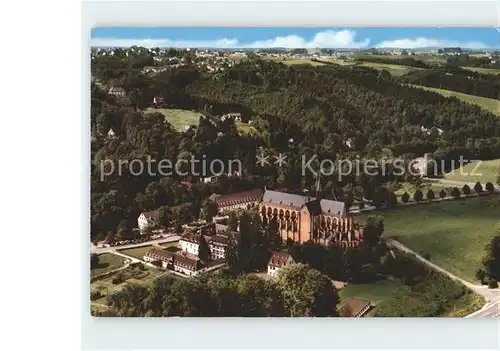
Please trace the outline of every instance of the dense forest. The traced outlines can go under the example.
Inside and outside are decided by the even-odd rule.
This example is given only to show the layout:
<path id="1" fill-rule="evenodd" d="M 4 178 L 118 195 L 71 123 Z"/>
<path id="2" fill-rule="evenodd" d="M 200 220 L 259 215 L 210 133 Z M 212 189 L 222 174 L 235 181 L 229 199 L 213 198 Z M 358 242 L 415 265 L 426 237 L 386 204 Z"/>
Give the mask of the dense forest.
<path id="1" fill-rule="evenodd" d="M 472 95 L 485 97 L 500 100 L 500 77 L 493 75 L 483 74 L 460 68 L 449 65 L 442 69 L 424 70 L 414 70 L 403 76 L 401 80 L 406 83 L 421 85 L 450 90 Z"/>
<path id="2" fill-rule="evenodd" d="M 398 158 L 409 160 L 427 153 L 447 164 L 461 156 L 465 159 L 491 159 L 500 157 L 500 118 L 474 105 L 401 84 L 387 72 L 358 67 L 296 65 L 292 66 L 263 60 L 245 60 L 221 72 L 208 73 L 193 67 L 171 68 L 155 75 L 141 73 L 140 69 L 154 63 L 147 53 L 129 57 L 120 54 L 96 58 L 92 61 L 93 79 L 91 90 L 91 172 L 91 206 L 92 240 L 102 239 L 109 235 L 129 233 L 141 211 L 188 203 L 192 203 L 177 215 L 177 220 L 184 221 L 197 217 L 204 199 L 214 192 L 222 194 L 257 187 L 286 188 L 292 191 L 313 190 L 315 180 L 313 175 L 301 176 L 300 155 L 317 155 L 317 159 L 337 159 Z M 103 178 L 102 160 L 114 161 L 150 158 L 176 160 L 203 157 L 208 160 L 217 159 L 227 162 L 232 159 L 240 159 L 243 165 L 243 174 L 237 177 L 221 177 L 216 184 L 200 183 L 198 177 L 174 175 L 165 177 L 144 172 L 139 175 L 132 174 L 128 167 Z M 358 195 L 370 199 L 377 188 L 389 182 L 408 180 L 409 175 L 396 175 L 390 169 L 373 175 L 346 175 L 339 178 L 337 173 L 323 180 L 325 197 L 331 196 L 335 189 L 348 187 L 358 189 Z M 145 114 L 144 109 L 151 106 L 154 96 L 162 96 L 166 107 L 200 111 L 203 116 L 194 130 L 179 132 L 159 113 Z M 214 117 L 231 111 L 241 113 L 244 120 L 250 120 L 257 132 L 248 134 L 239 132 L 233 122 L 213 122 Z M 287 166 L 279 169 L 275 166 L 257 167 L 254 158 L 261 153 L 272 155 L 282 152 L 289 158 Z M 120 86 L 127 90 L 127 97 L 120 99 L 108 95 L 105 87 Z M 111 127 L 118 138 L 110 139 L 105 135 Z M 477 82 L 483 82 L 483 76 L 478 76 Z M 423 126 L 430 132 L 422 132 Z"/>

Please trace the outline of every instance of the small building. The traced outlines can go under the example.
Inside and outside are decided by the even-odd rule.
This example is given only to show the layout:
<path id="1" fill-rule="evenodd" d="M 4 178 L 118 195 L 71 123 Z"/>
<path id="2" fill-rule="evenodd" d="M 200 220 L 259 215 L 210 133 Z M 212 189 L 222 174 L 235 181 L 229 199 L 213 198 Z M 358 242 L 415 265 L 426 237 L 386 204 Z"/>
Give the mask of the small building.
<path id="1" fill-rule="evenodd" d="M 241 113 L 237 112 L 232 112 L 225 114 L 220 117 L 221 121 L 223 121 L 231 119 L 234 121 L 240 121 L 242 120 L 241 115 Z"/>
<path id="2" fill-rule="evenodd" d="M 194 130 L 195 127 L 191 125 L 185 125 L 182 130 L 184 133 Z"/>
<path id="3" fill-rule="evenodd" d="M 180 238 L 179 243 L 180 246 L 182 251 L 197 256 L 199 252 L 200 239 L 200 235 L 198 233 L 194 232 L 190 232 L 185 234 Z"/>
<path id="4" fill-rule="evenodd" d="M 204 271 L 206 267 L 197 256 L 189 253 L 183 252 L 179 252 L 174 255 L 173 264 L 173 271 L 183 274 L 187 276 L 195 276 Z"/>
<path id="5" fill-rule="evenodd" d="M 125 97 L 126 95 L 126 91 L 122 87 L 118 87 L 114 86 L 109 89 L 108 94 L 117 97 Z"/>
<path id="6" fill-rule="evenodd" d="M 150 211 L 146 212 L 142 212 L 138 218 L 138 227 L 140 232 L 143 233 L 146 228 L 155 225 L 155 221 L 156 211 Z"/>
<path id="7" fill-rule="evenodd" d="M 162 264 L 162 268 L 167 269 L 173 269 L 173 258 L 175 253 L 171 250 L 166 250 L 160 247 L 154 247 L 147 252 L 143 257 L 144 262 L 152 263 L 160 261 Z"/>
<path id="8" fill-rule="evenodd" d="M 272 277 L 275 277 L 278 273 L 280 269 L 291 264 L 295 263 L 294 259 L 292 257 L 288 252 L 284 251 L 280 251 L 278 252 L 273 252 L 268 262 L 268 270 L 267 274 Z"/>
<path id="9" fill-rule="evenodd" d="M 233 211 L 239 209 L 246 209 L 253 206 L 258 206 L 262 199 L 264 193 L 264 189 L 255 189 L 251 190 L 235 193 L 224 195 L 213 196 L 211 199 L 217 204 L 219 213 L 225 213 Z"/>
<path id="10" fill-rule="evenodd" d="M 153 104 L 156 106 L 162 106 L 164 103 L 164 98 L 161 96 L 155 96 L 153 99 Z"/>
<path id="11" fill-rule="evenodd" d="M 369 311 L 372 306 L 370 301 L 359 299 L 357 298 L 353 298 L 348 300 L 340 307 L 339 312 L 340 316 L 345 317 L 361 317 L 365 315 Z"/>
<path id="12" fill-rule="evenodd" d="M 231 231 L 227 231 L 216 234 L 209 239 L 208 243 L 210 250 L 212 260 L 225 259 L 227 258 L 228 247 L 229 248 L 231 244 L 237 244 L 239 240 L 239 233 Z"/>
<path id="13" fill-rule="evenodd" d="M 108 138 L 112 139 L 116 138 L 116 134 L 112 128 L 110 128 L 107 134 Z"/>

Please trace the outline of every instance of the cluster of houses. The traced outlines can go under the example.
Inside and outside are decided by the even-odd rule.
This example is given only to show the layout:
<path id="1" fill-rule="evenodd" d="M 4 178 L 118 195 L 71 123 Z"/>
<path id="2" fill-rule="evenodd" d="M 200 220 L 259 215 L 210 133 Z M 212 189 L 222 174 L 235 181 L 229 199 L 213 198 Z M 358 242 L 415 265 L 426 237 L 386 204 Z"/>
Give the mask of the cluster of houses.
<path id="1" fill-rule="evenodd" d="M 217 269 L 224 266 L 229 245 L 238 245 L 239 236 L 237 232 L 229 230 L 227 226 L 220 225 L 212 222 L 187 230 L 179 241 L 179 247 L 170 247 L 166 248 L 158 247 L 154 247 L 145 254 L 143 258 L 145 262 L 152 263 L 163 268 L 184 276 L 196 276 L 202 273 Z"/>
<path id="2" fill-rule="evenodd" d="M 362 228 L 358 227 L 343 202 L 331 200 L 264 189 L 255 189 L 224 195 L 213 194 L 210 198 L 217 204 L 219 214 L 226 215 L 230 212 L 242 209 L 257 208 L 264 224 L 269 225 L 273 224 L 282 239 L 300 243 L 311 241 L 326 245 L 334 244 L 346 248 L 358 246 L 363 239 Z M 213 222 L 188 227 L 185 234 L 181 237 L 178 248 L 172 248 L 166 249 L 156 248 L 144 256 L 146 262 L 161 261 L 163 268 L 172 270 L 188 276 L 192 276 L 211 269 L 218 264 L 223 264 L 226 257 L 228 245 L 238 242 L 239 233 L 229 230 L 227 226 Z M 268 266 L 268 274 L 273 277 L 283 267 L 294 262 L 292 257 L 286 252 L 274 252 L 271 257 Z M 138 228 L 143 233 L 148 226 L 154 225 L 156 211 L 142 212 L 138 219 Z"/>
<path id="3" fill-rule="evenodd" d="M 263 223 L 267 225 L 274 225 L 282 239 L 302 243 L 310 240 L 323 244 L 337 244 L 345 248 L 357 246 L 362 240 L 362 230 L 356 223 L 343 202 L 320 198 L 320 194 L 314 197 L 270 190 L 255 189 L 224 195 L 212 194 L 209 198 L 217 204 L 218 212 L 221 216 L 240 209 L 258 208 Z M 138 218 L 138 228 L 142 234 L 148 226 L 154 225 L 156 211 L 142 212 Z"/>

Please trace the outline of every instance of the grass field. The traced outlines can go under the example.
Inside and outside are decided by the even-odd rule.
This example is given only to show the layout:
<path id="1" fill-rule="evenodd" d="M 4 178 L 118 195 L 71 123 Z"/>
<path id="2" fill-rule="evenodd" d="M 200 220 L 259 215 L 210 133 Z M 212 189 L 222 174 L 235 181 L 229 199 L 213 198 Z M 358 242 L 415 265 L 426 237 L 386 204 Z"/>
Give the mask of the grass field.
<path id="1" fill-rule="evenodd" d="M 238 131 L 241 133 L 246 134 L 253 132 L 257 132 L 255 128 L 250 125 L 249 124 L 238 121 L 235 122 Z"/>
<path id="2" fill-rule="evenodd" d="M 99 309 L 106 309 L 106 296 L 118 291 L 129 283 L 134 283 L 147 285 L 149 284 L 161 275 L 168 274 L 163 270 L 147 267 L 145 265 L 143 270 L 136 267 L 129 267 L 119 272 L 117 272 L 104 279 L 94 281 L 90 285 L 90 291 L 98 291 L 102 294 L 100 298 L 91 302 L 91 307 Z M 124 281 L 118 284 L 113 284 L 113 279 L 121 275 L 124 279 Z"/>
<path id="3" fill-rule="evenodd" d="M 406 292 L 410 289 L 398 280 L 382 280 L 377 282 L 366 284 L 350 284 L 339 290 L 339 295 L 341 299 L 341 305 L 347 300 L 351 298 L 356 298 L 370 301 L 375 306 L 383 301 L 391 298 L 396 292 Z"/>
<path id="4" fill-rule="evenodd" d="M 456 181 L 475 182 L 480 182 L 484 185 L 488 181 L 496 185 L 496 181 L 497 177 L 500 172 L 500 159 L 495 159 L 497 160 L 481 161 L 478 165 L 476 162 L 468 164 L 463 167 L 456 169 L 452 172 L 445 175 L 445 179 Z"/>
<path id="5" fill-rule="evenodd" d="M 144 112 L 149 113 L 158 112 L 164 115 L 167 121 L 177 130 L 182 131 L 185 126 L 195 125 L 198 126 L 199 120 L 201 113 L 194 111 L 178 109 L 147 108 Z M 255 129 L 249 125 L 238 121 L 236 124 L 238 131 L 246 134 L 252 131 L 255 131 Z"/>
<path id="6" fill-rule="evenodd" d="M 461 67 L 462 69 L 466 69 L 472 71 L 484 74 L 500 75 L 500 69 L 488 68 L 470 67 Z"/>
<path id="7" fill-rule="evenodd" d="M 473 283 L 476 269 L 480 267 L 480 263 L 484 253 L 484 248 L 494 235 L 498 235 L 500 218 L 499 212 L 500 204 L 500 197 L 494 196 L 485 198 L 472 198 L 404 207 L 400 207 L 390 211 L 362 213 L 356 216 L 359 222 L 363 224 L 367 216 L 378 214 L 384 216 L 385 237 L 393 237 L 419 254 L 429 254 L 432 262 L 445 269 Z"/>
<path id="8" fill-rule="evenodd" d="M 410 71 L 420 69 L 418 68 L 410 67 L 406 66 L 391 64 L 380 63 L 368 62 L 363 62 L 359 64 L 360 66 L 372 68 L 378 70 L 386 70 L 393 76 L 400 76 L 405 74 L 409 72 Z"/>
<path id="9" fill-rule="evenodd" d="M 142 246 L 129 249 L 118 250 L 122 253 L 128 256 L 129 256 L 142 260 L 145 253 L 149 251 L 153 246 L 152 245 L 148 245 L 146 246 Z M 178 241 L 174 242 L 173 242 L 160 245 L 160 246 L 165 248 L 178 245 Z"/>
<path id="10" fill-rule="evenodd" d="M 263 59 L 267 60 L 282 63 L 288 65 L 294 65 L 309 64 L 313 66 L 319 66 L 324 65 L 324 63 L 312 61 L 308 59 L 285 59 L 274 57 L 266 57 Z"/>
<path id="11" fill-rule="evenodd" d="M 495 114 L 500 116 L 500 101 L 498 100 L 477 96 L 461 93 L 449 90 L 435 88 L 417 85 L 410 84 L 411 86 L 438 93 L 446 97 L 454 97 L 467 103 L 478 105 L 483 108 Z"/>
<path id="12" fill-rule="evenodd" d="M 144 111 L 148 113 L 158 112 L 164 115 L 167 121 L 176 129 L 180 131 L 187 125 L 198 125 L 201 114 L 198 112 L 188 110 L 176 109 L 149 108 Z"/>
<path id="13" fill-rule="evenodd" d="M 105 253 L 98 256 L 99 258 L 99 267 L 95 269 L 91 270 L 91 276 L 96 276 L 113 270 L 119 268 L 124 265 L 125 258 L 111 253 Z"/>
<path id="14" fill-rule="evenodd" d="M 385 301 L 389 301 L 396 296 L 411 296 L 415 294 L 410 288 L 398 280 L 383 280 L 372 283 L 366 284 L 350 284 L 339 290 L 339 295 L 341 300 L 339 306 L 351 298 L 356 298 L 370 301 L 374 307 L 366 316 L 370 317 L 375 315 L 378 304 Z M 484 305 L 485 301 L 480 295 L 471 292 L 454 301 L 450 301 L 450 305 L 442 314 L 442 316 L 459 317 L 463 317 L 479 309 Z"/>

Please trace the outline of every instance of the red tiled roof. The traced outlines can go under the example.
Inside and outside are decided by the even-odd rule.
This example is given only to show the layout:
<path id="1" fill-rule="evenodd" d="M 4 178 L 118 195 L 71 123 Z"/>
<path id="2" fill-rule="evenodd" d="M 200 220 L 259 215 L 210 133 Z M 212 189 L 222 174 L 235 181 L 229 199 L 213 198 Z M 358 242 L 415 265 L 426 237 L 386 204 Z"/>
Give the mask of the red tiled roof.
<path id="1" fill-rule="evenodd" d="M 269 266 L 276 267 L 280 268 L 294 262 L 292 257 L 289 253 L 284 251 L 279 251 L 281 252 L 273 252 L 270 259 L 269 258 L 268 264 Z"/>
<path id="2" fill-rule="evenodd" d="M 179 252 L 179 253 L 174 254 L 174 266 L 182 267 L 191 271 L 197 271 L 203 268 L 203 265 L 200 260 L 196 257 L 183 252 Z"/>
<path id="3" fill-rule="evenodd" d="M 347 301 L 340 307 L 339 311 L 342 316 L 349 317 L 355 317 L 362 316 L 363 314 L 367 312 L 371 305 L 370 301 L 354 298 L 352 298 Z"/>
<path id="4" fill-rule="evenodd" d="M 164 250 L 160 248 L 156 248 L 154 247 L 146 253 L 144 256 L 163 261 L 166 261 L 171 260 L 174 254 L 173 252 Z"/>
<path id="5" fill-rule="evenodd" d="M 170 207 L 170 210 L 174 213 L 176 213 L 180 212 L 181 209 L 186 206 L 190 205 L 190 203 L 184 203 L 182 204 Z"/>
<path id="6" fill-rule="evenodd" d="M 154 217 L 156 214 L 156 210 L 154 210 L 152 211 L 143 212 L 140 214 L 142 214 L 148 219 L 154 219 Z"/>
<path id="7" fill-rule="evenodd" d="M 261 201 L 264 191 L 261 189 L 255 189 L 236 193 L 218 196 L 212 199 L 218 206 L 220 208 L 245 203 L 252 202 Z"/>

